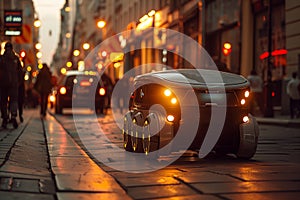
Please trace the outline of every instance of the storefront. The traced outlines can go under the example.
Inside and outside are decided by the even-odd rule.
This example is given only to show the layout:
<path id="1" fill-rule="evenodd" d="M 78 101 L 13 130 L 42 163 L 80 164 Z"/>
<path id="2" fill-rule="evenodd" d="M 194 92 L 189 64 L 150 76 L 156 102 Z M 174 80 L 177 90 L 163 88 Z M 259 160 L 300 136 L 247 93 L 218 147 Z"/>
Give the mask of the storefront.
<path id="1" fill-rule="evenodd" d="M 218 62 L 226 64 L 228 69 L 229 70 L 234 73 L 240 74 L 240 61 L 241 63 L 240 57 L 241 41 L 240 18 L 241 2 L 238 0 L 229 0 L 225 1 L 221 0 L 206 1 L 206 12 L 205 21 L 206 39 L 205 48 L 213 59 Z M 222 50 L 225 43 L 231 43 L 231 52 L 227 55 L 223 54 Z"/>
<path id="2" fill-rule="evenodd" d="M 273 102 L 275 106 L 281 106 L 282 88 L 282 81 L 286 75 L 286 56 L 287 52 L 286 47 L 285 24 L 285 0 L 273 0 L 271 5 L 268 1 L 253 0 L 252 5 L 254 17 L 254 67 L 256 70 L 262 77 L 266 82 L 267 76 L 268 67 L 271 67 L 271 77 L 273 84 Z M 269 25 L 269 6 L 271 6 L 271 16 L 272 22 L 270 27 Z M 271 45 L 269 50 L 269 39 L 271 39 Z"/>

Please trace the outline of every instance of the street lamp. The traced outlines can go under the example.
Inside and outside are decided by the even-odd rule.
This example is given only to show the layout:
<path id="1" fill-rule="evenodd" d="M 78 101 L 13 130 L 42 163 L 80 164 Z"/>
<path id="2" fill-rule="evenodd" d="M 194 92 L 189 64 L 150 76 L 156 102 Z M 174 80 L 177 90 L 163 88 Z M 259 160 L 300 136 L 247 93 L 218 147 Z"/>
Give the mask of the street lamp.
<path id="1" fill-rule="evenodd" d="M 76 49 L 76 50 L 73 51 L 73 55 L 76 57 L 80 55 L 80 51 Z"/>
<path id="2" fill-rule="evenodd" d="M 36 56 L 39 60 L 42 56 L 42 53 L 41 52 L 37 52 L 36 55 Z"/>
<path id="3" fill-rule="evenodd" d="M 84 50 L 88 50 L 90 48 L 90 44 L 86 42 L 87 43 L 84 43 L 82 47 L 83 47 Z"/>
<path id="4" fill-rule="evenodd" d="M 97 27 L 100 28 L 104 28 L 106 24 L 107 23 L 103 20 L 98 20 L 97 23 Z"/>
<path id="5" fill-rule="evenodd" d="M 41 21 L 37 18 L 35 18 L 34 25 L 37 29 L 38 28 L 41 26 Z"/>
<path id="6" fill-rule="evenodd" d="M 71 33 L 67 32 L 65 35 L 66 38 L 71 38 Z"/>
<path id="7" fill-rule="evenodd" d="M 67 67 L 70 68 L 71 68 L 73 64 L 72 63 L 71 61 L 68 61 L 66 64 Z"/>
<path id="8" fill-rule="evenodd" d="M 39 50 L 42 48 L 42 44 L 40 43 L 36 43 L 35 46 L 36 49 Z"/>

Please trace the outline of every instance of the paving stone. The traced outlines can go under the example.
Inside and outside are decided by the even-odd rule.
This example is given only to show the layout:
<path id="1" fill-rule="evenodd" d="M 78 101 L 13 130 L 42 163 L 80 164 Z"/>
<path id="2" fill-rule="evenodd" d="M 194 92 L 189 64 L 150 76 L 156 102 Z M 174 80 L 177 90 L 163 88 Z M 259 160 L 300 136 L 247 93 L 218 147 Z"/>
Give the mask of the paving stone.
<path id="1" fill-rule="evenodd" d="M 298 173 L 284 173 L 280 172 L 276 173 L 263 173 L 257 172 L 259 173 L 248 173 L 232 174 L 232 176 L 237 177 L 245 181 L 269 181 L 267 180 L 274 181 L 288 180 L 293 181 L 300 181 L 300 174 Z"/>
<path id="2" fill-rule="evenodd" d="M 47 179 L 41 179 L 39 183 L 40 185 L 40 192 L 43 193 L 53 193 L 53 195 L 56 191 L 56 187 L 54 181 L 55 180 L 49 179 L 51 180 Z"/>
<path id="3" fill-rule="evenodd" d="M 164 177 L 168 177 L 179 176 L 185 174 L 185 172 L 183 172 L 177 169 L 173 169 L 171 168 L 169 169 L 166 168 L 155 171 L 146 173 L 130 173 L 117 171 L 115 172 L 110 172 L 111 175 L 117 178 L 136 178 L 153 177 L 159 177 L 163 176 Z"/>
<path id="4" fill-rule="evenodd" d="M 121 187 L 107 174 L 74 174 L 73 175 L 71 171 L 67 174 L 56 174 L 55 177 L 56 182 L 57 186 L 60 191 L 75 191 L 106 192 L 114 192 L 125 193 Z"/>
<path id="5" fill-rule="evenodd" d="M 10 177 L 1 177 L 0 180 L 0 190 L 11 190 L 12 185 L 13 183 L 13 179 Z"/>
<path id="6" fill-rule="evenodd" d="M 164 186 L 158 186 L 140 187 L 128 188 L 128 190 L 127 191 L 130 196 L 135 199 L 150 199 L 168 197 L 181 196 L 192 195 L 197 194 L 197 192 L 189 187 L 185 185 L 168 185 Z"/>
<path id="7" fill-rule="evenodd" d="M 82 193 L 78 192 L 74 193 L 70 192 L 58 192 L 57 195 L 57 199 L 60 200 L 99 200 L 103 199 L 116 200 L 130 200 L 131 198 L 126 195 L 122 195 L 113 193 Z"/>
<path id="8" fill-rule="evenodd" d="M 300 182 L 285 181 L 279 182 L 269 181 L 265 181 L 267 182 L 245 182 L 223 183 L 212 183 L 202 184 L 204 183 L 191 184 L 191 186 L 203 193 L 208 194 L 213 194 L 232 193 L 244 193 L 263 192 L 290 191 L 299 191 L 300 186 Z"/>
<path id="9" fill-rule="evenodd" d="M 51 156 L 55 156 L 53 157 L 57 156 L 62 157 L 62 156 L 66 157 L 70 157 L 83 156 L 83 154 L 76 149 L 76 148 L 75 146 L 75 150 L 73 146 L 72 150 L 71 148 L 69 149 L 64 149 L 64 151 L 61 151 L 61 149 L 51 150 L 50 149 L 49 154 Z"/>
<path id="10" fill-rule="evenodd" d="M 22 179 L 13 179 L 12 190 L 13 191 L 31 192 L 34 192 L 39 193 L 39 180 Z"/>
<path id="11" fill-rule="evenodd" d="M 284 192 L 280 192 L 274 193 L 276 192 L 273 192 L 269 193 L 246 193 L 221 195 L 223 197 L 233 200 L 256 200 L 254 199 L 261 200 L 272 200 L 276 199 L 281 200 L 299 200 L 300 194 L 300 192 L 290 192 L 288 193 Z"/>
<path id="12" fill-rule="evenodd" d="M 207 195 L 197 194 L 199 195 L 195 195 L 179 196 L 173 197 L 163 198 L 159 198 L 159 200 L 220 200 L 222 199 L 216 196 L 211 195 Z"/>
<path id="13" fill-rule="evenodd" d="M 221 175 L 208 172 L 202 172 L 200 173 L 189 173 L 183 174 L 180 176 L 176 177 L 176 178 L 181 180 L 187 183 L 192 183 L 209 182 L 231 182 L 238 181 L 238 180 L 229 176 L 225 175 Z"/>
<path id="14" fill-rule="evenodd" d="M 30 193 L 17 192 L 13 193 L 13 192 L 0 191 L 0 194 L 1 200 L 33 200 L 37 199 L 48 200 L 55 200 L 55 197 L 53 195 L 49 194 Z"/>
<path id="15" fill-rule="evenodd" d="M 170 185 L 179 184 L 181 183 L 177 180 L 171 177 L 165 177 L 148 176 L 144 177 L 126 178 L 119 178 L 118 181 L 120 183 L 124 186 L 126 187 L 141 186 L 146 186 L 165 185 Z"/>
<path id="16" fill-rule="evenodd" d="M 89 173 L 96 173 L 94 172 L 95 168 L 95 163 L 92 161 L 84 157 L 51 157 L 50 159 L 51 163 L 51 167 L 54 174 L 71 173 L 80 174 L 80 173 L 84 174 Z"/>

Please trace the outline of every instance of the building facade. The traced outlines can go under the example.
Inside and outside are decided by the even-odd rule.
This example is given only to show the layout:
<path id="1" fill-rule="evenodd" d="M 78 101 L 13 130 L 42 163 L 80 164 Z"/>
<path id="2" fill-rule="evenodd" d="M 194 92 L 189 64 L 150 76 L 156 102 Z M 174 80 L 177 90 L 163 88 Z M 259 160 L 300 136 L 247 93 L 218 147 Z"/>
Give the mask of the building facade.
<path id="1" fill-rule="evenodd" d="M 274 84 L 274 101 L 277 105 L 281 105 L 284 94 L 283 80 L 290 76 L 291 72 L 299 69 L 299 30 L 298 26 L 299 20 L 299 3 L 295 0 L 288 1 L 282 0 L 230 0 L 226 1 L 218 0 L 155 0 L 151 1 L 135 0 L 93 0 L 89 1 L 67 0 L 68 4 L 73 5 L 69 14 L 70 21 L 62 27 L 62 37 L 66 34 L 63 30 L 67 26 L 71 34 L 70 50 L 68 51 L 69 57 L 64 62 L 71 59 L 74 63 L 83 59 L 89 52 L 106 39 L 124 31 L 134 29 L 144 29 L 148 27 L 166 28 L 181 32 L 190 37 L 204 47 L 212 58 L 226 65 L 229 71 L 246 76 L 250 74 L 251 70 L 255 69 L 263 79 L 267 82 L 267 71 L 271 71 L 271 78 Z M 127 40 L 124 47 L 129 52 L 124 55 L 122 59 L 107 66 L 106 72 L 112 80 L 121 78 L 124 73 L 134 67 L 152 62 L 165 64 L 174 68 L 190 68 L 189 63 L 179 56 L 171 53 L 164 56 L 162 50 L 157 50 L 157 44 L 149 44 L 153 38 L 149 38 L 146 31 L 139 42 Z M 230 53 L 226 55 L 223 51 L 225 42 L 231 44 Z M 101 28 L 97 28 L 96 22 L 103 19 L 107 24 Z M 142 18 L 146 15 L 152 21 L 147 24 L 141 22 Z M 72 53 L 77 48 L 81 54 L 74 60 Z M 82 49 L 82 45 L 87 42 L 91 45 L 89 50 Z M 170 44 L 166 43 L 166 49 L 177 48 Z M 149 14 L 154 9 L 155 15 L 151 18 Z M 156 50 L 144 48 L 146 46 L 151 46 Z M 63 49 L 64 44 L 62 42 L 58 48 Z M 121 43 L 123 39 L 117 38 L 117 42 Z M 131 49 L 139 49 L 132 52 Z"/>
<path id="2" fill-rule="evenodd" d="M 20 52 L 24 52 L 25 57 L 22 59 L 24 70 L 26 73 L 26 81 L 28 78 L 28 84 L 36 74 L 37 67 L 38 63 L 38 59 L 36 56 L 38 52 L 36 45 L 39 39 L 39 27 L 35 27 L 34 24 L 35 21 L 38 20 L 38 15 L 34 9 L 34 5 L 32 0 L 25 0 L 21 1 L 13 0 L 0 0 L 1 9 L 0 10 L 0 41 L 2 45 L 8 41 L 12 42 L 14 49 L 16 53 L 20 54 Z M 21 30 L 21 35 L 8 35 L 4 32 L 8 29 L 5 27 L 4 18 L 5 17 L 4 13 L 6 10 L 21 12 L 22 18 L 20 30 Z M 3 50 L 3 45 L 1 49 Z"/>

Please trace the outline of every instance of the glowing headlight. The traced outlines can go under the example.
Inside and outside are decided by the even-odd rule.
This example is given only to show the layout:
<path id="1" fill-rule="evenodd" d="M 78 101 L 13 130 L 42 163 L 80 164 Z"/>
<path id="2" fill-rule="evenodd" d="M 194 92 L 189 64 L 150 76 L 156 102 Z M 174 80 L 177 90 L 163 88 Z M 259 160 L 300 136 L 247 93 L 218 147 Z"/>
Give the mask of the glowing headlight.
<path id="1" fill-rule="evenodd" d="M 102 96 L 103 96 L 107 93 L 106 92 L 104 88 L 100 88 L 99 90 L 99 94 Z"/>
<path id="2" fill-rule="evenodd" d="M 244 116 L 243 119 L 244 124 L 245 123 L 249 122 L 249 117 L 248 116 Z"/>
<path id="3" fill-rule="evenodd" d="M 178 103 L 177 102 L 177 99 L 175 97 L 171 99 L 171 103 L 174 104 Z"/>
<path id="4" fill-rule="evenodd" d="M 173 115 L 168 115 L 167 117 L 167 121 L 172 122 L 176 119 L 175 118 Z"/>
<path id="5" fill-rule="evenodd" d="M 65 87 L 61 87 L 59 91 L 61 95 L 62 94 L 66 94 L 66 88 Z"/>
<path id="6" fill-rule="evenodd" d="M 173 93 L 168 89 L 167 88 L 164 92 L 164 95 L 168 97 Z"/>
<path id="7" fill-rule="evenodd" d="M 245 91 L 244 95 L 247 99 L 250 95 L 250 92 L 248 90 L 246 91 Z"/>
<path id="8" fill-rule="evenodd" d="M 52 102 L 55 102 L 55 96 L 54 95 L 50 95 L 49 99 L 51 103 Z"/>
<path id="9" fill-rule="evenodd" d="M 245 105 L 246 101 L 247 100 L 243 99 L 241 101 L 241 105 Z"/>

